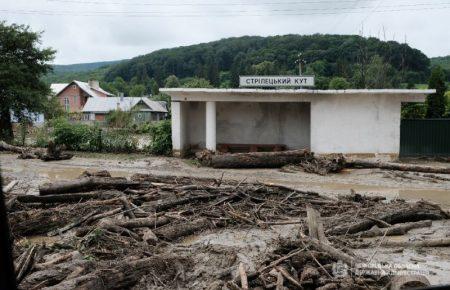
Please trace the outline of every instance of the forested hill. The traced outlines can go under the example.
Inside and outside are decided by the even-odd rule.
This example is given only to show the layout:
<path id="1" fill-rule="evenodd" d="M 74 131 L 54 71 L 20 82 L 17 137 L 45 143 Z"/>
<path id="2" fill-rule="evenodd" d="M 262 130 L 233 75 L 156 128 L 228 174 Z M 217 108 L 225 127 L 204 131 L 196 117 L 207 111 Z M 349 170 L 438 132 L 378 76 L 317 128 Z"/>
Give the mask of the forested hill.
<path id="1" fill-rule="evenodd" d="M 448 71 L 450 71 L 450 55 L 446 56 L 440 57 L 435 57 L 431 58 L 431 65 L 438 65 L 442 67 L 444 69 Z"/>
<path id="2" fill-rule="evenodd" d="M 84 63 L 64 65 L 53 65 L 53 71 L 47 75 L 44 79 L 47 83 L 60 83 L 67 82 L 71 81 L 75 79 L 77 80 L 86 81 L 90 78 L 102 78 L 109 66 L 122 62 L 121 61 L 108 61 L 88 63 Z"/>
<path id="3" fill-rule="evenodd" d="M 296 61 L 300 52 L 306 63 L 306 69 L 304 73 L 316 75 L 316 82 L 319 88 L 327 88 L 331 79 L 335 77 L 342 77 L 351 87 L 397 87 L 401 85 L 425 82 L 429 74 L 430 60 L 422 52 L 407 45 L 392 41 L 385 42 L 375 38 L 365 38 L 354 35 L 311 35 L 307 36 L 293 35 L 262 37 L 251 36 L 224 39 L 217 41 L 195 45 L 161 50 L 110 66 L 103 77 L 106 82 L 112 82 L 120 77 L 128 83 L 145 84 L 150 79 L 155 79 L 159 86 L 163 86 L 167 77 L 175 74 L 180 80 L 191 77 L 206 78 L 214 87 L 237 87 L 238 75 L 251 74 L 298 74 Z"/>

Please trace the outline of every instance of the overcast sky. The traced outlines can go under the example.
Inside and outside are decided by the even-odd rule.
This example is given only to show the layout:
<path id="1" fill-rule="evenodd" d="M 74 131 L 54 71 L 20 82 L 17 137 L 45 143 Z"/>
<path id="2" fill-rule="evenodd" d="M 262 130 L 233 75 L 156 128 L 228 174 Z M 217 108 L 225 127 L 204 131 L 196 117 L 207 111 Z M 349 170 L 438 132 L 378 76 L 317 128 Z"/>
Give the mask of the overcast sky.
<path id="1" fill-rule="evenodd" d="M 360 34 L 373 36 L 388 40 L 405 41 L 411 46 L 421 50 L 430 57 L 450 55 L 450 0 L 280 0 L 209 0 L 155 0 L 0 0 L 0 19 L 12 23 L 29 24 L 35 31 L 43 31 L 43 46 L 50 46 L 57 50 L 55 64 L 65 64 L 124 59 L 151 52 L 158 49 L 211 41 L 233 36 L 254 35 L 266 36 L 270 35 L 327 33 L 332 34 Z"/>

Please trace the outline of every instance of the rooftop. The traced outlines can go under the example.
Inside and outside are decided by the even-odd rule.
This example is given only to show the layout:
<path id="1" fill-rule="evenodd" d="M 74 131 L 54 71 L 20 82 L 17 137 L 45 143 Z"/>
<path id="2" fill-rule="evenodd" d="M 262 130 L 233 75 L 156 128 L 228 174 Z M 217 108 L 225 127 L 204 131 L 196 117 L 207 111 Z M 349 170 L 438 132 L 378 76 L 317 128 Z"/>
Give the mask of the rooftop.
<path id="1" fill-rule="evenodd" d="M 161 112 L 167 113 L 167 110 L 163 104 L 157 101 L 150 100 L 146 97 L 109 97 L 105 98 L 89 98 L 86 103 L 83 109 L 83 112 L 101 113 L 105 113 L 119 109 L 123 111 L 128 111 L 137 105 L 141 101 L 146 104 L 150 108 L 146 111 Z"/>

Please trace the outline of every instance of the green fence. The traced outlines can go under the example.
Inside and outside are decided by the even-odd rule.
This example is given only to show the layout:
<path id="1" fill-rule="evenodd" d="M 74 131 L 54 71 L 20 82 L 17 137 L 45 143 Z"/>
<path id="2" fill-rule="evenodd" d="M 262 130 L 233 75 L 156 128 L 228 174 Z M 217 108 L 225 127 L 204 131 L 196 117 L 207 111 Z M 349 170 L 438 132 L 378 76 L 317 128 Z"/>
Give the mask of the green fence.
<path id="1" fill-rule="evenodd" d="M 400 145 L 400 156 L 450 156 L 450 119 L 413 119 L 409 120 L 401 120 Z"/>

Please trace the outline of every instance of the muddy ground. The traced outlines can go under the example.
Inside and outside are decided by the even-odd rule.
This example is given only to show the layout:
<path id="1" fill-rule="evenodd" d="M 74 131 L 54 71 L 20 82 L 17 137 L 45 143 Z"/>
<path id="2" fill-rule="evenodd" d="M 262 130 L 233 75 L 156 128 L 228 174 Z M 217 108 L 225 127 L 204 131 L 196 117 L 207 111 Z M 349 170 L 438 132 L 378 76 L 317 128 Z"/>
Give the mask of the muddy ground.
<path id="1" fill-rule="evenodd" d="M 303 190 L 313 190 L 325 195 L 333 195 L 348 194 L 352 188 L 358 193 L 370 195 L 383 195 L 391 199 L 417 200 L 422 198 L 440 204 L 443 208 L 450 209 L 450 181 L 426 177 L 421 174 L 408 173 L 400 175 L 394 172 L 376 169 L 347 169 L 341 174 L 322 176 L 300 172 L 289 173 L 276 169 L 238 170 L 223 170 L 199 167 L 194 161 L 170 158 L 127 155 L 79 154 L 71 160 L 46 163 L 39 160 L 18 160 L 16 154 L 0 154 L 1 174 L 8 180 L 18 180 L 19 184 L 14 188 L 13 193 L 37 194 L 39 185 L 49 181 L 77 178 L 83 171 L 109 170 L 113 176 L 129 177 L 135 173 L 212 178 L 219 178 L 223 175 L 224 180 L 229 180 L 283 184 Z M 208 272 L 220 272 L 225 267 L 235 265 L 237 260 L 253 268 L 272 252 L 281 238 L 296 238 L 300 225 L 273 225 L 265 229 L 255 228 L 227 228 L 217 231 L 207 231 L 199 235 L 188 236 L 170 245 L 172 252 L 183 256 L 192 255 L 195 267 L 190 275 L 198 275 L 198 283 L 189 285 L 190 289 L 211 289 L 202 282 L 201 276 Z M 377 249 L 355 249 L 356 254 L 377 261 L 416 265 L 425 274 L 432 284 L 450 284 L 450 248 L 393 249 L 381 247 Z M 431 227 L 412 230 L 405 236 L 387 238 L 391 240 L 420 240 L 424 238 L 441 238 L 450 236 L 450 220 L 434 221 Z M 34 243 L 39 244 L 44 242 L 50 245 L 58 239 L 38 236 L 26 238 L 18 242 L 26 244 Z M 439 166 L 450 166 L 450 163 L 439 163 Z M 450 177 L 442 174 L 443 179 Z"/>
<path id="2" fill-rule="evenodd" d="M 327 195 L 346 194 L 352 189 L 361 194 L 374 195 L 383 195 L 389 198 L 400 198 L 411 200 L 425 199 L 436 202 L 446 208 L 450 208 L 450 180 L 439 180 L 410 173 L 401 175 L 391 171 L 376 169 L 345 169 L 341 174 L 332 174 L 325 176 L 301 172 L 290 173 L 277 169 L 216 169 L 201 167 L 194 161 L 167 157 L 152 157 L 134 154 L 99 154 L 77 153 L 73 159 L 49 163 L 45 163 L 38 160 L 18 160 L 16 154 L 10 154 L 0 153 L 0 163 L 3 176 L 21 181 L 19 188 L 26 189 L 31 194 L 37 193 L 37 186 L 43 182 L 77 178 L 84 170 L 109 170 L 113 176 L 128 177 L 135 173 L 147 173 L 157 175 L 166 175 L 195 177 L 220 178 L 223 172 L 225 180 L 240 180 L 245 179 L 249 182 L 261 181 L 288 185 L 295 188 L 313 190 Z M 415 161 L 417 163 L 450 167 L 450 163 Z"/>

